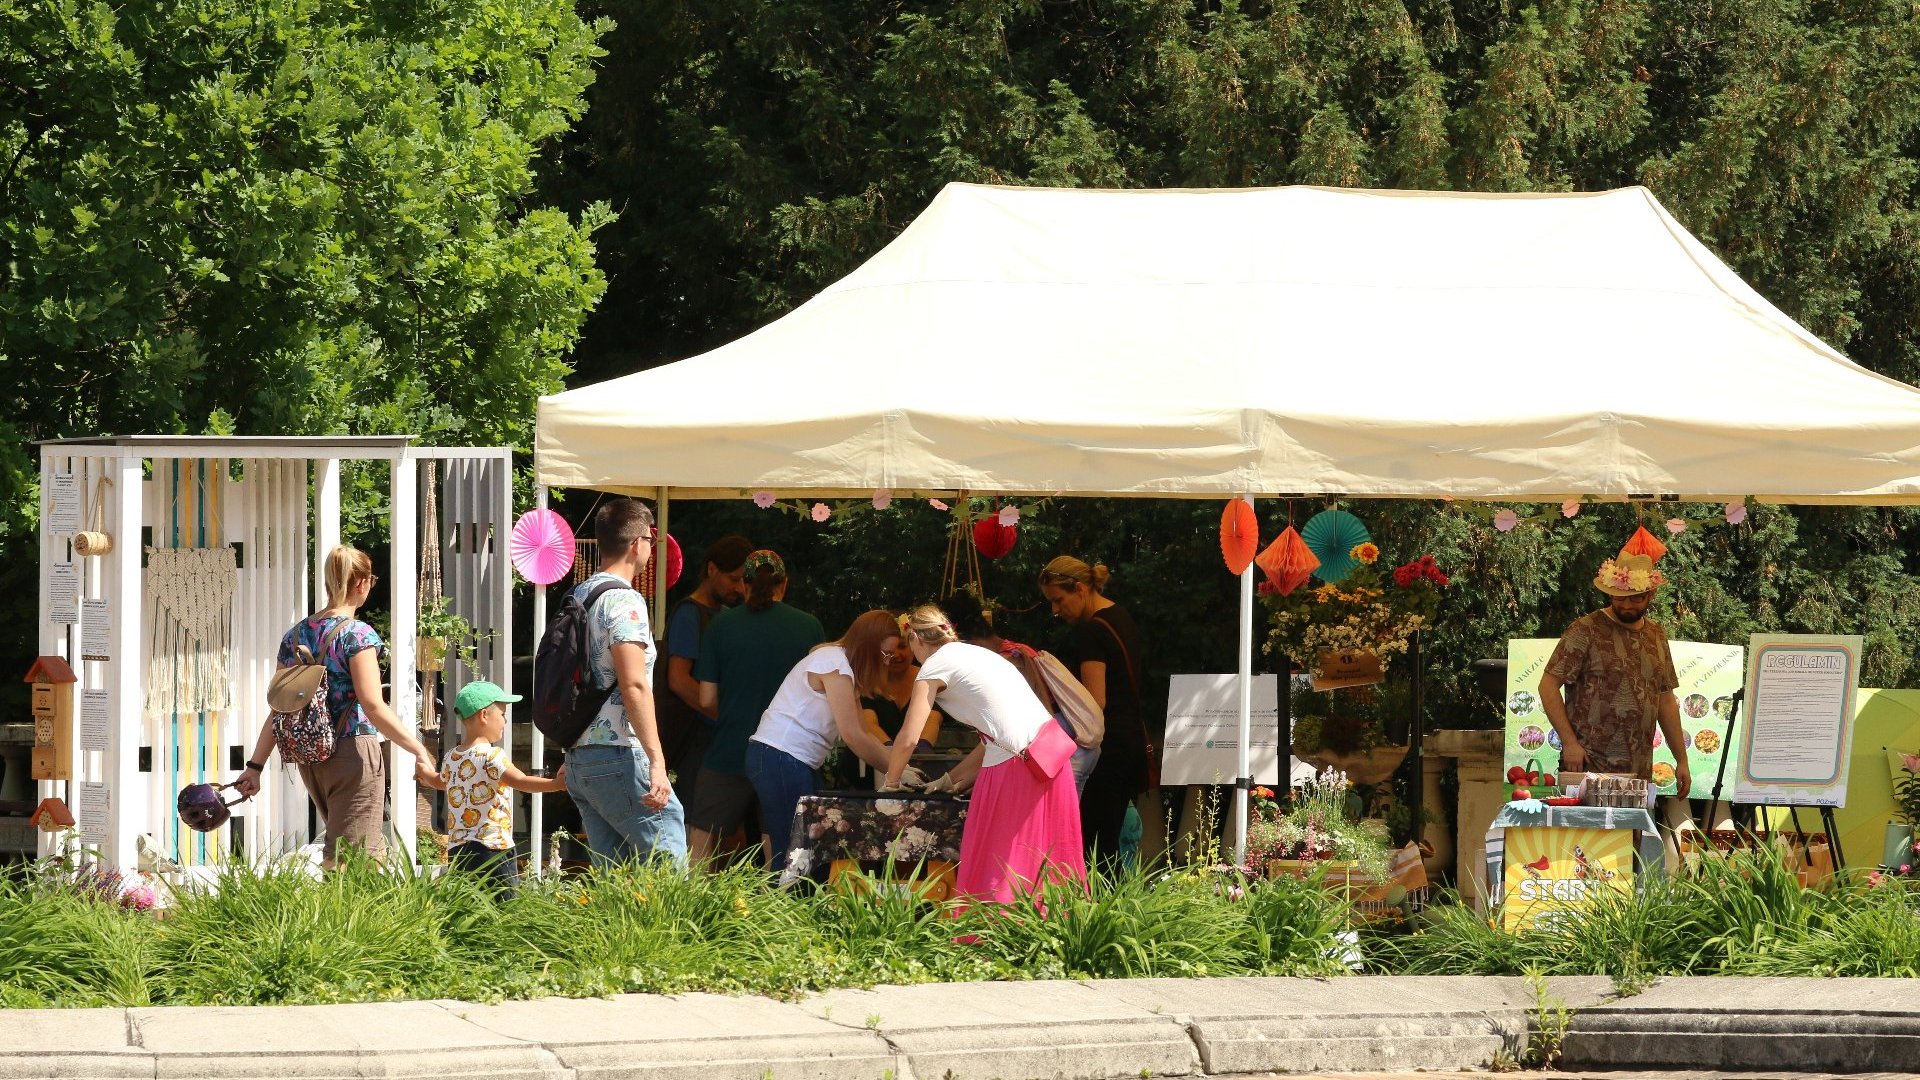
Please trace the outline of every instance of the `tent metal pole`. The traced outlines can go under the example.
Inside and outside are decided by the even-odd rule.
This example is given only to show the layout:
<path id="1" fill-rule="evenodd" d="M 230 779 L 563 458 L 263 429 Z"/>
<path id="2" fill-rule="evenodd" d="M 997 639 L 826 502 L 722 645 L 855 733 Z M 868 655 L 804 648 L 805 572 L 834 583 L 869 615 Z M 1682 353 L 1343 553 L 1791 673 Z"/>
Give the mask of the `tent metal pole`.
<path id="1" fill-rule="evenodd" d="M 544 797 L 535 794 L 530 800 L 531 807 L 530 824 L 531 867 L 533 875 L 537 877 L 543 873 L 545 852 L 544 815 Z M 530 657 L 536 657 L 547 621 L 547 587 L 536 583 L 532 587 L 532 639 L 530 645 Z M 545 759 L 545 736 L 537 727 L 529 725 L 531 734 L 530 763 L 536 768 L 543 768 Z M 548 505 L 548 488 L 544 485 L 535 485 L 535 508 L 546 509 Z M 537 672 L 530 667 L 528 690 L 537 685 Z M 510 666 L 513 660 L 509 656 L 506 660 Z"/>
<path id="2" fill-rule="evenodd" d="M 1254 583 L 1253 568 L 1250 564 L 1241 574 L 1240 605 L 1240 632 L 1238 656 L 1238 734 L 1236 754 L 1236 773 L 1231 820 L 1231 827 L 1234 839 L 1234 863 L 1239 866 L 1245 862 L 1250 789 L 1252 784 L 1250 753 L 1251 725 Z M 1243 496 L 1249 504 L 1254 504 L 1251 494 Z"/>
<path id="3" fill-rule="evenodd" d="M 669 521 L 670 488 L 663 486 L 657 490 L 656 506 L 657 530 L 659 534 L 653 547 L 654 570 L 653 574 L 654 592 L 652 599 L 651 625 L 655 640 L 664 644 L 666 632 L 665 624 L 667 607 L 667 560 L 665 556 Z"/>

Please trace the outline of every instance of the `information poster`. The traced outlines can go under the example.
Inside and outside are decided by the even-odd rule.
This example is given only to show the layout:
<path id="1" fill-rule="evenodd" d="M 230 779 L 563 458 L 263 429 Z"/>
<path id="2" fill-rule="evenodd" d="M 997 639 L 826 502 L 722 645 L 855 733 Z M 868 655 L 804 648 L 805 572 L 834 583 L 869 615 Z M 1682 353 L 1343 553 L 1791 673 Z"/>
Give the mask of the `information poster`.
<path id="1" fill-rule="evenodd" d="M 1539 928 L 1587 908 L 1606 895 L 1629 892 L 1633 881 L 1633 830 L 1556 827 L 1513 827 L 1505 830 L 1501 915 L 1503 928 L 1509 931 Z"/>
<path id="2" fill-rule="evenodd" d="M 83 842 L 103 846 L 108 842 L 111 817 L 110 787 L 104 782 L 81 781 L 78 785 L 77 823 Z"/>
<path id="3" fill-rule="evenodd" d="M 110 660 L 111 616 L 109 603 L 103 599 L 81 600 L 79 605 L 82 618 L 81 641 L 81 658 L 85 660 L 104 661 Z"/>
<path id="4" fill-rule="evenodd" d="M 1231 784 L 1237 775 L 1239 738 L 1239 675 L 1172 675 L 1160 782 L 1170 785 L 1206 785 Z M 1252 677 L 1250 761 L 1252 779 L 1257 783 L 1279 786 L 1282 739 L 1279 733 L 1277 675 L 1267 674 Z"/>
<path id="5" fill-rule="evenodd" d="M 1768 805 L 1845 806 L 1851 724 L 1857 694 L 1863 637 L 1846 635 L 1753 635 L 1746 695 L 1748 720 L 1741 729 L 1742 766 L 1736 774 L 1734 797 L 1736 802 Z"/>
<path id="6" fill-rule="evenodd" d="M 1679 684 L 1676 694 L 1685 745 L 1678 749 L 1687 754 L 1696 798 L 1709 793 L 1723 750 L 1730 755 L 1726 775 L 1737 776 L 1738 746 L 1728 746 L 1727 732 L 1735 695 L 1743 686 L 1745 647 L 1670 640 L 1669 646 Z M 1505 767 L 1537 761 L 1543 773 L 1559 773 L 1560 738 L 1549 722 L 1539 699 L 1538 686 L 1558 639 L 1513 639 L 1509 645 L 1506 711 Z M 1655 727 L 1652 783 L 1662 795 L 1676 793 L 1675 748 L 1668 745 L 1654 718 L 1648 718 Z"/>
<path id="7" fill-rule="evenodd" d="M 50 569 L 47 620 L 54 625 L 72 625 L 78 621 L 78 606 L 80 587 L 79 565 L 72 563 L 54 563 Z"/>
<path id="8" fill-rule="evenodd" d="M 47 522 L 48 531 L 59 537 L 71 536 L 81 530 L 83 511 L 79 476 L 75 474 L 55 474 L 49 480 L 49 514 Z"/>
<path id="9" fill-rule="evenodd" d="M 84 751 L 105 751 L 109 749 L 111 731 L 110 692 L 101 688 L 81 691 L 81 744 Z"/>

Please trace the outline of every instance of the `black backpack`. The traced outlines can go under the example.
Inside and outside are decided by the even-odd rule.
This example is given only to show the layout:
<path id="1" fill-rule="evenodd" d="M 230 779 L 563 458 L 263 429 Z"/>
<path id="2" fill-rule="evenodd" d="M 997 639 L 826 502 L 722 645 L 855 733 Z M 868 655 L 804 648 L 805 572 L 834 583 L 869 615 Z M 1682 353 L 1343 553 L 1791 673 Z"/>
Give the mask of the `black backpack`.
<path id="1" fill-rule="evenodd" d="M 581 601 L 570 589 L 558 613 L 550 621 L 535 655 L 533 725 L 563 748 L 570 747 L 581 737 L 618 685 L 596 688 L 588 682 L 588 614 L 596 603 L 608 592 L 632 587 L 616 580 L 598 585 Z"/>

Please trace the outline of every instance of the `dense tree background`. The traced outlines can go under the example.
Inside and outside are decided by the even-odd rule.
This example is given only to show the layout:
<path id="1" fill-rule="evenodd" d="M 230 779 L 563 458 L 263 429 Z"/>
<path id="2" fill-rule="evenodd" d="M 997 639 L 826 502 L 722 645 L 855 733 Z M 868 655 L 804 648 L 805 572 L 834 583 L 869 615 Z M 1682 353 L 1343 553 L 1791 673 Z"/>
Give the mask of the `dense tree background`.
<path id="1" fill-rule="evenodd" d="M 248 434 L 418 433 L 430 442 L 527 444 L 535 396 L 558 388 L 582 320 L 605 288 L 589 236 L 609 215 L 592 203 L 553 209 L 534 194 L 534 157 L 582 114 L 599 32 L 567 4 L 536 0 L 375 4 L 346 0 L 136 0 L 112 6 L 75 0 L 29 0 L 0 6 L 0 384 L 0 650 L 12 703 L 35 642 L 37 457 L 28 440 L 81 435 L 241 431 Z M 361 533 L 380 508 L 380 492 L 364 480 L 348 499 Z"/>
<path id="2" fill-rule="evenodd" d="M 405 5 L 405 15 L 346 3 L 131 3 L 116 9 L 34 0 L 0 15 L 0 352 L 9 371 L 0 527 L 11 551 L 32 517 L 27 438 L 73 433 L 200 430 L 220 408 L 245 432 L 416 430 L 436 440 L 528 442 L 532 399 L 562 376 L 574 386 L 701 352 L 779 316 L 885 244 L 950 180 L 1081 186 L 1360 185 L 1504 191 L 1598 189 L 1641 183 L 1763 293 L 1862 364 L 1904 380 L 1920 376 L 1914 160 L 1920 112 L 1920 12 L 1899 2 L 1785 0 L 1318 0 L 1312 3 L 1202 3 L 1189 0 L 712 0 L 503 0 Z M 1737 642 L 1753 629 L 1866 631 L 1869 683 L 1911 686 L 1920 597 L 1911 574 L 1918 516 L 1903 509 L 1756 509 L 1747 525 L 1710 527 L 1718 507 L 1527 509 L 1521 528 L 1498 534 L 1481 511 L 1432 503 L 1357 504 L 1393 559 L 1431 551 L 1456 580 L 1434 642 L 1439 712 L 1477 708 L 1465 665 L 1516 636 L 1551 634 L 1594 601 L 1587 578 L 1639 520 L 1694 519 L 1669 557 L 1679 582 L 1659 602 L 1673 636 Z M 1030 510 L 1016 554 L 987 570 L 987 590 L 1017 606 L 1034 604 L 1033 569 L 1057 550 L 1104 560 L 1151 635 L 1155 674 L 1229 667 L 1235 584 L 1219 566 L 1216 503 L 1059 500 Z M 827 525 L 742 503 L 676 506 L 675 528 L 694 548 L 732 527 L 795 554 L 797 598 L 835 626 L 866 605 L 928 596 L 938 583 L 946 518 L 905 499 L 890 513 L 839 512 Z M 24 641 L 26 558 L 5 561 L 13 640 Z M 1266 506 L 1265 531 L 1314 509 Z M 1032 638 L 1047 632 L 1043 609 L 1014 615 Z M 715 394 L 779 393 L 774 380 Z"/>
<path id="3" fill-rule="evenodd" d="M 1920 111 L 1920 13 L 1901 3 L 1671 0 L 1316 0 L 1310 3 L 1197 3 L 1190 0 L 964 0 L 958 3 L 601 0 L 586 7 L 617 22 L 590 109 L 545 185 L 561 205 L 607 200 L 622 216 L 598 236 L 610 288 L 574 358 L 582 383 L 702 352 L 782 314 L 877 250 L 950 181 L 1087 186 L 1223 186 L 1297 183 L 1499 191 L 1592 190 L 1641 183 L 1765 295 L 1862 364 L 1904 380 L 1920 376 L 1914 164 Z M 1523 525 L 1502 535 L 1483 512 L 1432 504 L 1356 503 L 1393 559 L 1431 552 L 1455 578 L 1433 643 L 1437 714 L 1492 716 L 1469 676 L 1472 658 L 1502 655 L 1509 636 L 1552 636 L 1595 601 L 1590 574 L 1642 520 L 1692 519 L 1667 561 L 1679 583 L 1661 596 L 1660 613 L 1674 637 L 1739 642 L 1756 630 L 1867 632 L 1869 684 L 1914 685 L 1920 599 L 1911 572 L 1918 517 L 1911 510 L 1757 508 L 1746 525 L 1714 527 L 1720 507 L 1590 508 L 1569 522 L 1557 507 L 1523 508 Z M 1235 588 L 1218 560 L 1216 503 L 1062 500 L 1029 514 L 1015 555 L 986 571 L 988 592 L 1019 608 L 1038 602 L 1032 572 L 1059 550 L 1105 560 L 1114 568 L 1114 593 L 1146 621 L 1155 673 L 1232 669 Z M 813 522 L 744 505 L 677 507 L 675 529 L 696 545 L 730 527 L 798 553 L 795 597 L 838 625 L 866 605 L 927 596 L 939 583 L 945 520 L 922 505 Z M 1046 635 L 1044 609 L 1015 614 L 1019 633 Z M 1263 531 L 1284 525 L 1289 507 L 1267 506 Z M 776 383 L 714 393 L 778 393 Z M 1292 506 L 1296 523 L 1320 507 Z"/>

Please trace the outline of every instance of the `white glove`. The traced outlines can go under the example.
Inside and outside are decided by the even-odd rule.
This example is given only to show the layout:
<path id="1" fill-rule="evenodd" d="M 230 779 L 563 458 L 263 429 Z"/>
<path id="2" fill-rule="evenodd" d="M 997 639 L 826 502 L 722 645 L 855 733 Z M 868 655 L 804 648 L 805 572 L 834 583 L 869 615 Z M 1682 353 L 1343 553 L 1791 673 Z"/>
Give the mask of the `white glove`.
<path id="1" fill-rule="evenodd" d="M 901 784 L 905 789 L 914 790 L 925 788 L 928 783 L 923 773 L 914 766 L 909 765 L 904 768 L 901 779 Z"/>
<path id="2" fill-rule="evenodd" d="M 949 772 L 929 782 L 923 789 L 924 794 L 934 794 L 952 792 L 956 790 L 953 774 Z"/>

